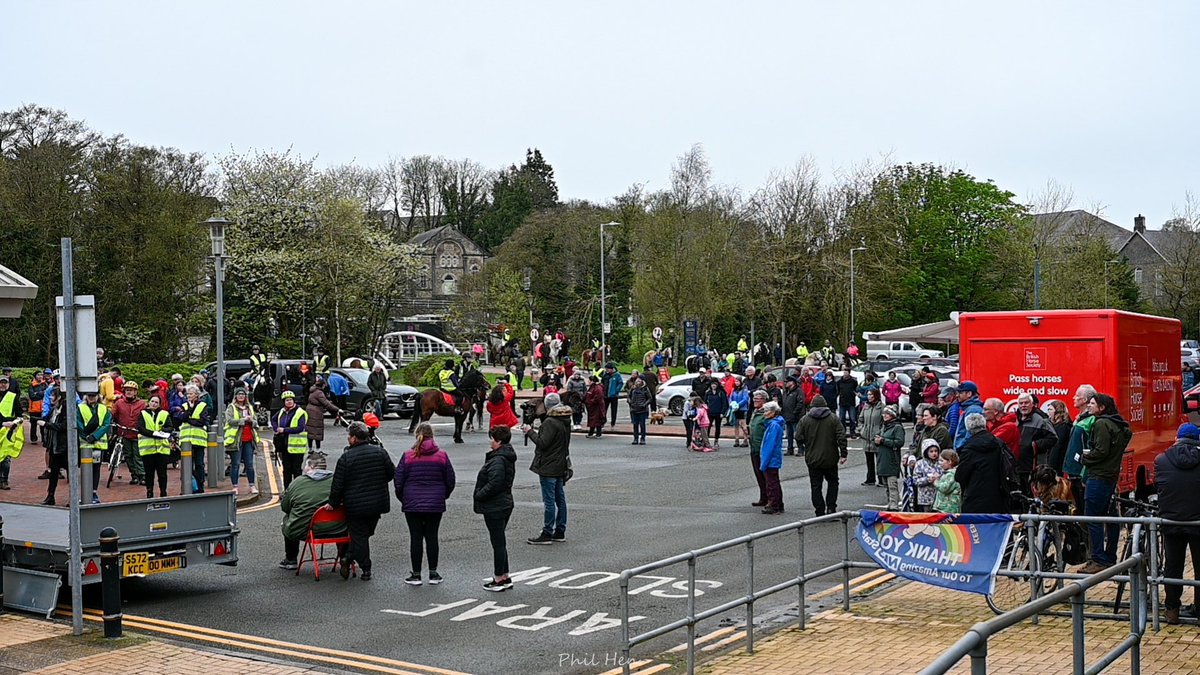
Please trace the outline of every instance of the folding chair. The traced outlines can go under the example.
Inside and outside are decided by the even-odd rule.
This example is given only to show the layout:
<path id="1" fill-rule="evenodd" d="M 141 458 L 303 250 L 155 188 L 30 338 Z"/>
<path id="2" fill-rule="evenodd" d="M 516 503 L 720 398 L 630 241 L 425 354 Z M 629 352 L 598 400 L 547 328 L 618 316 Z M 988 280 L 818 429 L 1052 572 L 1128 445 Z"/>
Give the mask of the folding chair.
<path id="1" fill-rule="evenodd" d="M 314 528 L 319 525 L 332 522 L 346 523 L 346 516 L 344 507 L 340 507 L 331 511 L 324 508 L 318 508 L 314 513 L 310 521 L 306 539 L 301 550 L 297 568 L 295 575 L 299 575 L 305 561 L 306 552 L 313 566 L 314 576 L 315 581 L 320 581 L 320 567 L 322 562 L 331 562 L 330 572 L 334 571 L 340 563 L 340 557 L 336 555 L 330 558 L 326 558 L 323 553 L 325 545 L 347 545 L 351 542 L 348 532 L 339 536 L 318 538 L 314 533 Z M 351 573 L 356 576 L 355 564 L 351 562 Z"/>

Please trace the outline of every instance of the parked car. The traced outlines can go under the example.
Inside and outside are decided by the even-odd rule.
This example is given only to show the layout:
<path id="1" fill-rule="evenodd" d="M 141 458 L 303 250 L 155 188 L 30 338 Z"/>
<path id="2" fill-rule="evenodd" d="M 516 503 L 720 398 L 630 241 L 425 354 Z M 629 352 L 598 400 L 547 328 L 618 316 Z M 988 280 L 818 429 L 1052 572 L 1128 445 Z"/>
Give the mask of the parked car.
<path id="1" fill-rule="evenodd" d="M 1200 349 L 1186 348 L 1181 348 L 1181 366 L 1184 362 L 1193 368 L 1200 367 Z"/>
<path id="2" fill-rule="evenodd" d="M 944 354 L 942 351 L 926 348 L 914 342 L 906 341 L 867 341 L 867 356 L 871 359 L 912 361 L 923 357 L 934 358 L 943 358 Z"/>
<path id="3" fill-rule="evenodd" d="M 252 370 L 250 359 L 233 359 L 224 361 L 225 370 L 227 378 L 239 380 L 246 374 Z M 217 363 L 215 361 L 208 363 L 205 367 L 205 372 L 215 374 L 217 370 Z M 183 373 L 186 379 L 191 375 L 187 373 Z"/>
<path id="4" fill-rule="evenodd" d="M 1182 339 L 1181 342 L 1181 348 L 1187 348 L 1196 350 L 1200 350 L 1200 341 L 1191 339 Z"/>
<path id="5" fill-rule="evenodd" d="M 1184 413 L 1200 413 L 1200 384 L 1197 384 L 1192 387 L 1184 391 L 1183 396 L 1185 407 Z"/>
<path id="6" fill-rule="evenodd" d="M 879 360 L 869 360 L 858 363 L 851 368 L 851 373 L 860 384 L 864 381 L 866 373 L 870 371 L 875 373 L 877 379 L 882 379 L 887 370 L 904 365 L 906 362 Z M 796 368 L 810 367 L 815 370 L 818 366 L 775 366 L 765 370 L 764 375 L 774 374 L 777 379 L 782 380 L 795 372 Z M 834 367 L 834 372 L 840 374 L 841 370 Z"/>
<path id="7" fill-rule="evenodd" d="M 691 396 L 693 383 L 698 375 L 691 373 L 673 376 L 664 383 L 660 384 L 655 401 L 659 407 L 665 409 L 672 415 L 677 416 L 682 415 L 685 401 Z M 733 377 L 740 381 L 744 378 L 739 375 L 733 375 L 718 373 L 714 373 L 713 378 L 723 381 L 724 377 Z"/>
<path id="8" fill-rule="evenodd" d="M 913 364 L 891 369 L 887 372 L 897 372 L 897 378 L 905 389 L 905 395 L 900 398 L 900 411 L 902 419 L 912 419 L 913 411 L 907 391 L 911 385 L 914 377 L 924 366 Z M 940 389 L 944 389 L 949 386 L 958 386 L 959 371 L 931 366 L 930 370 L 937 375 Z M 886 380 L 887 374 L 885 373 L 881 381 Z"/>
<path id="9" fill-rule="evenodd" d="M 410 386 L 395 384 L 388 384 L 386 398 L 383 408 L 384 415 L 395 414 L 402 418 L 411 416 L 414 412 L 417 398 L 419 394 L 418 390 Z M 351 390 L 347 400 L 346 409 L 352 412 L 357 412 L 360 408 L 363 401 L 371 395 L 367 383 L 370 371 L 356 368 L 332 368 L 331 372 L 340 374 L 349 381 Z"/>

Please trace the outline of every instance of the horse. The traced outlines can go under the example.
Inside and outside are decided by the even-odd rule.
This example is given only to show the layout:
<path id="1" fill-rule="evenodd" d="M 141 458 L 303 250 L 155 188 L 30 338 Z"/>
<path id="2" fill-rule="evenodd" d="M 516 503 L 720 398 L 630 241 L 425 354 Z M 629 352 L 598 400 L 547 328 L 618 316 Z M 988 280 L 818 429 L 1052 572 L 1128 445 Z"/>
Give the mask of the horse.
<path id="1" fill-rule="evenodd" d="M 771 350 L 766 342 L 760 342 L 753 347 L 752 358 L 752 364 L 757 367 L 769 364 L 772 359 Z"/>
<path id="2" fill-rule="evenodd" d="M 484 398 L 488 389 L 487 381 L 479 370 L 471 369 L 459 380 L 458 389 L 462 395 L 462 400 L 466 408 L 460 413 L 456 413 L 455 407 L 447 403 L 441 389 L 428 389 L 417 398 L 416 405 L 410 422 L 409 433 L 414 432 L 418 421 L 426 422 L 435 414 L 445 417 L 453 417 L 455 422 L 454 443 L 463 443 L 462 432 L 464 423 L 469 415 L 474 412 L 475 402 Z M 480 419 L 482 426 L 482 413 Z"/>

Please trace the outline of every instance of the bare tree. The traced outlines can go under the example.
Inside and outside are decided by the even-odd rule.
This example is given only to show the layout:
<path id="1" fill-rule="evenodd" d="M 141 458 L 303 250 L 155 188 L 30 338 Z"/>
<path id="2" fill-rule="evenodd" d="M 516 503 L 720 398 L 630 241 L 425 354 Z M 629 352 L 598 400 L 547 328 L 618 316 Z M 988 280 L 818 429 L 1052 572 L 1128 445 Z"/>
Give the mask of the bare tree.
<path id="1" fill-rule="evenodd" d="M 712 175 L 711 166 L 701 144 L 694 144 L 687 152 L 678 157 L 671 170 L 671 195 L 675 203 L 685 212 L 699 206 L 706 198 L 709 192 Z"/>

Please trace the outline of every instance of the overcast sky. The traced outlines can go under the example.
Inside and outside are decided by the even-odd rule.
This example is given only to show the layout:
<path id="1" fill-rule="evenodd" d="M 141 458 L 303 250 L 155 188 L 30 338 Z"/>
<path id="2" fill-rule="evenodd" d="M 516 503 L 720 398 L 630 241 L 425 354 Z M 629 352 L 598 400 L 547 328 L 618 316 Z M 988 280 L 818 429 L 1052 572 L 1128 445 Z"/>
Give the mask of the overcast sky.
<path id="1" fill-rule="evenodd" d="M 1051 178 L 1073 189 L 1079 207 L 1102 204 L 1107 218 L 1129 228 L 1140 211 L 1155 228 L 1182 206 L 1187 191 L 1200 192 L 1200 133 L 1196 124 L 1200 2 L 702 2 L 696 1 L 508 2 L 58 2 L 6 2 L 0 44 L 0 110 L 31 102 L 63 109 L 103 133 L 122 133 L 135 142 L 209 153 L 290 147 L 324 165 L 353 162 L 376 166 L 391 156 L 427 154 L 470 158 L 494 169 L 522 160 L 526 147 L 539 147 L 554 167 L 562 197 L 606 201 L 636 183 L 665 188 L 672 160 L 697 142 L 707 150 L 717 181 L 752 191 L 772 171 L 810 156 L 827 176 L 872 159 L 953 164 L 1029 199 Z"/>

